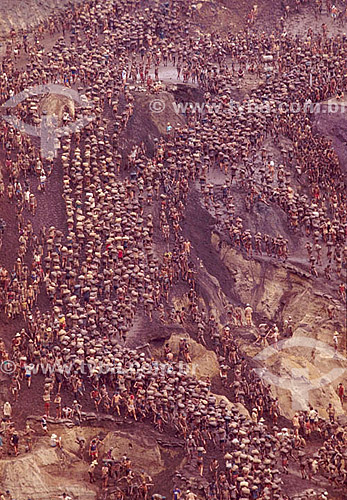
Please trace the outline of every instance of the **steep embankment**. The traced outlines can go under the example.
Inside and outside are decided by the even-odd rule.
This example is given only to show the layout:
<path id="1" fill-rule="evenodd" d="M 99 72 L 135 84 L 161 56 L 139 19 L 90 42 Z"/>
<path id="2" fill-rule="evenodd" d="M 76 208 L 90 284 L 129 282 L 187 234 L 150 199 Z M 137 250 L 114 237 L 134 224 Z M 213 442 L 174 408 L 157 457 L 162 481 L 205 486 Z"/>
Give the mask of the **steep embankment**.
<path id="1" fill-rule="evenodd" d="M 270 324 L 276 323 L 281 329 L 283 322 L 291 316 L 294 333 L 293 338 L 278 346 L 278 350 L 272 347 L 266 350 L 253 342 L 239 343 L 245 354 L 256 361 L 255 366 L 265 365 L 265 369 L 260 371 L 265 381 L 271 384 L 274 393 L 280 397 L 283 414 L 290 418 L 297 409 L 306 409 L 308 402 L 326 416 L 327 401 L 332 401 L 339 415 L 343 413 L 336 391 L 337 384 L 345 378 L 347 360 L 342 354 L 334 353 L 332 335 L 335 330 L 341 332 L 340 345 L 340 352 L 344 350 L 345 312 L 343 305 L 325 293 L 316 290 L 314 281 L 304 273 L 289 265 L 280 265 L 259 260 L 248 260 L 240 253 L 221 240 L 217 234 L 213 233 L 211 238 L 212 246 L 219 251 L 219 257 L 228 270 L 234 281 L 234 289 L 243 304 L 250 303 L 258 316 L 257 323 L 261 320 Z M 331 304 L 335 306 L 333 320 L 328 318 L 327 307 Z M 256 331 L 252 328 L 253 340 L 256 341 Z"/>

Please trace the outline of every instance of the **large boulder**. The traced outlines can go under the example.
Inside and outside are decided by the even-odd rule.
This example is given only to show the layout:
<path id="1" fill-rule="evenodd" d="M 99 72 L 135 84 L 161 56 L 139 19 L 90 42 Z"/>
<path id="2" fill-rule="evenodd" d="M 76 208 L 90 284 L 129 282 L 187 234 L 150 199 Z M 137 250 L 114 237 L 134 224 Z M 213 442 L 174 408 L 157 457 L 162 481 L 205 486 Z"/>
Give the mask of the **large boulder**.
<path id="1" fill-rule="evenodd" d="M 219 365 L 217 357 L 214 351 L 211 351 L 207 349 L 201 344 L 192 339 L 187 335 L 180 335 L 174 334 L 169 339 L 168 343 L 173 353 L 177 354 L 179 350 L 180 338 L 188 338 L 190 347 L 190 356 L 192 361 L 189 365 L 191 374 L 195 376 L 199 379 L 209 376 L 211 379 L 219 374 Z"/>

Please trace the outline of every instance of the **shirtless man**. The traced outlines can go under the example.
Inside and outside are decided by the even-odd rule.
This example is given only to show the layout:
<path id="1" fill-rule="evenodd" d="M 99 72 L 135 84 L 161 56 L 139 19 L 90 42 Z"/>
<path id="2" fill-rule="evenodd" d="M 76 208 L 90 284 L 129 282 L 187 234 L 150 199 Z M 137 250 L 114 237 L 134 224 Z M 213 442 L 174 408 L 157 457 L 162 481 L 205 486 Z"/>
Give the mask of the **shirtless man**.
<path id="1" fill-rule="evenodd" d="M 247 304 L 244 310 L 245 317 L 246 321 L 246 325 L 248 326 L 252 326 L 253 325 L 252 316 L 253 310 L 249 303 Z"/>

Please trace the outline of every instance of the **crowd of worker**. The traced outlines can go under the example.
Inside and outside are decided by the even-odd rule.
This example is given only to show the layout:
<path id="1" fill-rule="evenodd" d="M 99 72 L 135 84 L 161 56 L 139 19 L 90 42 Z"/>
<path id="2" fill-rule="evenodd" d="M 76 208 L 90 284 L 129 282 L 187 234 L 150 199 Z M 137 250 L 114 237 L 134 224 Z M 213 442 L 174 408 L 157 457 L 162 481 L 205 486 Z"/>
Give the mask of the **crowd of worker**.
<path id="1" fill-rule="evenodd" d="M 0 268 L 0 303 L 7 320 L 23 318 L 23 327 L 8 345 L 0 341 L 0 362 L 10 368 L 15 364 L 10 387 L 14 403 L 20 401 L 23 384 L 30 388 L 36 373 L 46 375 L 42 397 L 43 429 L 47 432 L 47 417 L 66 418 L 82 423 L 87 409 L 137 421 L 150 421 L 160 433 L 169 428 L 184 440 L 187 457 L 197 467 L 194 478 L 177 471 L 178 498 L 184 485 L 191 499 L 191 489 L 213 500 L 250 499 L 286 499 L 278 466 L 286 474 L 291 463 L 298 462 L 303 480 L 323 473 L 336 488 L 346 484 L 346 435 L 331 417 L 327 423 L 312 408 L 293 419 L 293 429 L 278 427 L 280 403 L 243 358 L 233 331 L 239 326 L 250 326 L 261 346 L 293 334 L 294 325 L 290 317 L 283 326 L 256 324 L 251 305 L 227 304 L 222 323 L 200 303 L 198 276 L 199 270 L 192 256 L 192 244 L 182 233 L 190 187 L 199 187 L 205 208 L 213 214 L 219 234 L 249 258 L 256 254 L 287 261 L 295 251 L 281 234 L 252 233 L 238 213 L 239 203 L 235 190 L 243 191 L 245 211 L 255 212 L 261 204 L 274 206 L 286 214 L 289 231 L 305 238 L 310 274 L 334 283 L 336 295 L 343 303 L 346 297 L 346 194 L 339 160 L 330 141 L 316 134 L 304 104 L 342 96 L 346 88 L 347 37 L 312 32 L 301 38 L 277 30 L 269 35 L 250 30 L 224 37 L 215 33 L 194 35 L 190 2 L 175 0 L 153 7 L 150 2 L 107 0 L 101 4 L 93 0 L 77 5 L 22 37 L 13 32 L 1 64 L 0 99 L 2 104 L 24 89 L 28 98 L 10 111 L 17 119 L 33 125 L 39 123 L 39 101 L 29 90 L 36 85 L 59 84 L 77 89 L 91 105 L 76 109 L 75 119 L 94 116 L 72 134 L 63 134 L 50 156 L 43 158 L 27 136 L 6 122 L 0 124 L 0 141 L 4 155 L 5 176 L 1 183 L 0 195 L 14 205 L 18 234 L 18 246 L 14 268 Z M 122 137 L 133 115 L 136 97 L 129 84 L 152 88 L 163 67 L 173 65 L 184 82 L 200 86 L 210 107 L 200 116 L 187 113 L 185 126 L 167 127 L 167 135 L 150 146 L 141 143 L 127 155 L 122 154 Z M 248 407 L 250 418 L 215 398 L 209 380 L 198 380 L 189 373 L 190 354 L 189 341 L 183 338 L 178 353 L 165 346 L 163 363 L 154 362 L 146 352 L 127 347 L 130 330 L 140 308 L 150 322 L 193 323 L 199 343 L 212 345 L 219 355 L 221 383 L 230 400 Z M 36 234 L 32 224 L 54 168 L 62 170 L 67 229 L 43 226 Z M 124 471 L 126 487 L 118 489 L 117 499 L 134 495 L 132 467 L 114 470 L 112 456 L 101 466 L 95 443 L 90 450 L 90 481 L 94 483 L 96 471 L 100 471 L 104 489 Z M 231 90 L 248 74 L 266 74 L 262 54 L 274 54 L 273 71 L 245 98 L 242 111 L 230 108 Z M 11 403 L 4 410 L 1 444 L 18 455 L 20 438 L 11 421 Z M 262 144 L 269 139 L 278 146 L 282 135 L 292 140 L 292 151 L 281 151 L 281 161 L 273 161 Z M 170 308 L 170 292 L 177 283 L 184 285 L 190 308 L 179 310 Z M 316 431 L 325 442 L 315 458 L 304 452 L 311 433 Z M 266 114 L 252 112 L 247 103 L 270 103 Z M 278 112 L 282 103 L 296 103 L 300 112 L 287 114 Z M 138 498 L 148 498 L 148 478 L 144 478 L 137 490 Z M 51 305 L 45 313 L 39 306 L 39 296 L 44 290 Z M 209 178 L 216 169 L 223 175 L 223 184 L 215 185 Z M 26 428 L 25 447 L 30 452 L 33 430 Z M 45 51 L 45 36 L 57 39 L 49 52 Z M 156 242 L 161 233 L 167 249 L 159 252 Z M 62 121 L 67 125 L 73 118 L 66 110 Z M 87 397 L 90 404 L 84 409 L 82 402 Z"/>

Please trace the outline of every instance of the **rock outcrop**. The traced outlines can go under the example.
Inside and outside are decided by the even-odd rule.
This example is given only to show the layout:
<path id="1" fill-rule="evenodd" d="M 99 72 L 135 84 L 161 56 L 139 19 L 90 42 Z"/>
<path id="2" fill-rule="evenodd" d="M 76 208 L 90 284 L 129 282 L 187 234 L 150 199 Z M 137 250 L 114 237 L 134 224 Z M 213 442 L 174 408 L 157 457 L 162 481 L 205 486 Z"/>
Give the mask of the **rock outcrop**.
<path id="1" fill-rule="evenodd" d="M 180 340 L 181 338 L 185 338 L 189 340 L 190 349 L 189 351 L 192 362 L 188 364 L 188 371 L 190 373 L 198 378 L 205 378 L 209 376 L 211 379 L 219 374 L 219 364 L 215 352 L 209 350 L 191 338 L 186 334 L 179 335 L 173 334 L 168 341 L 168 343 L 173 353 L 178 353 Z M 159 355 L 163 356 L 163 347 L 158 352 Z"/>
<path id="2" fill-rule="evenodd" d="M 57 499 L 65 492 L 73 498 L 83 498 L 83 500 L 95 500 L 97 496 L 96 492 L 91 485 L 88 485 L 87 464 L 80 462 L 76 464 L 72 464 L 73 456 L 66 450 L 62 451 L 57 448 L 53 448 L 49 447 L 48 438 L 41 438 L 34 451 L 14 459 L 0 461 L 0 466 L 1 488 L 4 490 L 9 490 L 12 496 L 17 500 L 26 500 L 30 498 L 37 500 Z"/>

